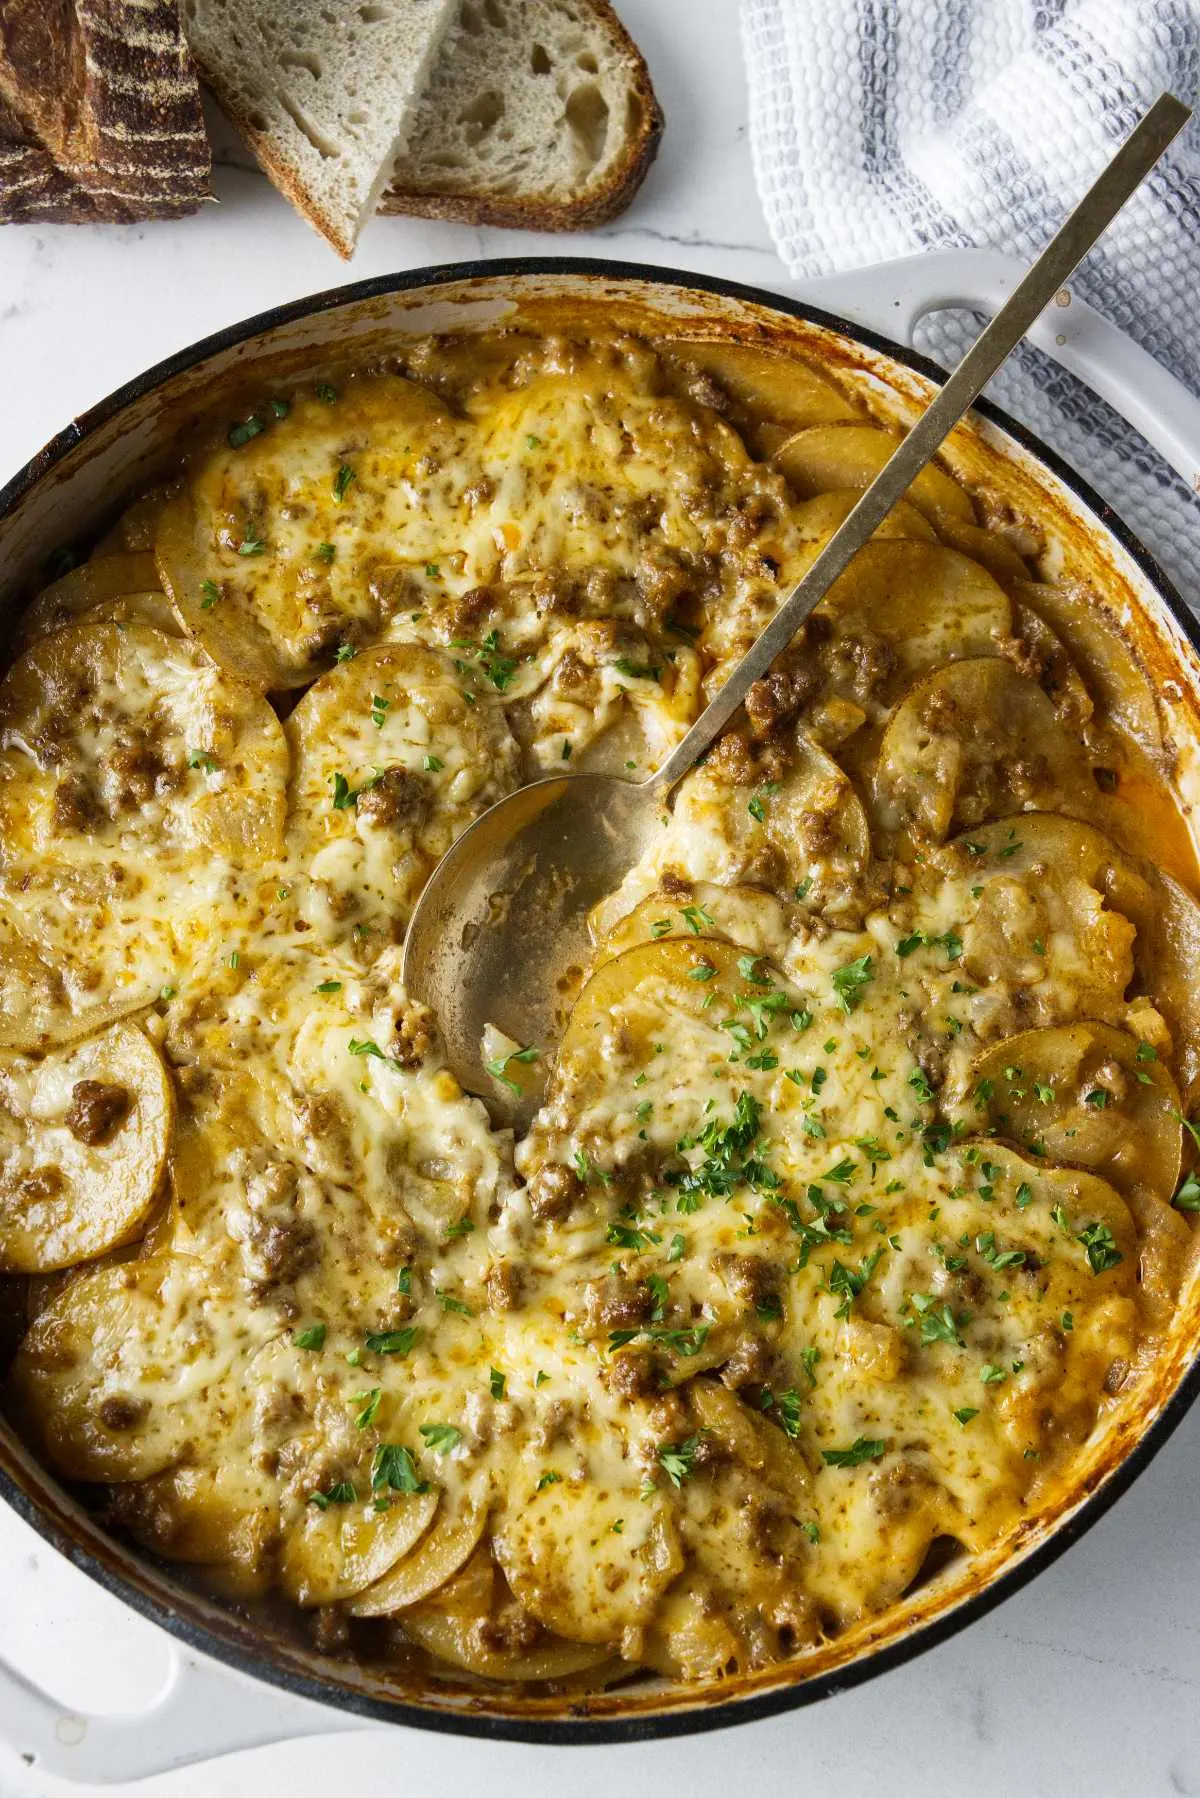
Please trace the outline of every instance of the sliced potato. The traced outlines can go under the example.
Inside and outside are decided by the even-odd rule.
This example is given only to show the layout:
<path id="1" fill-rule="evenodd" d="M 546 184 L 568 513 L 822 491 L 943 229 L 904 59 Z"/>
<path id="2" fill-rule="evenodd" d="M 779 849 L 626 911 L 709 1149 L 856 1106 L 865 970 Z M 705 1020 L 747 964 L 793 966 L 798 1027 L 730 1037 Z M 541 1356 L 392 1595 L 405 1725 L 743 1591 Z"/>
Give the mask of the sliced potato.
<path id="1" fill-rule="evenodd" d="M 0 870 L 14 875 L 46 856 L 82 861 L 118 848 L 127 856 L 141 849 L 153 864 L 173 852 L 202 848 L 261 860 L 277 854 L 281 845 L 287 753 L 281 727 L 272 709 L 248 687 L 222 673 L 191 645 L 141 624 L 71 626 L 42 641 L 20 658 L 0 684 Z"/>
<path id="2" fill-rule="evenodd" d="M 201 1445 L 214 1455 L 244 1395 L 225 1384 L 241 1346 L 234 1295 L 224 1291 L 210 1268 L 184 1258 L 162 1256 L 102 1266 L 80 1272 L 38 1316 L 21 1345 L 9 1375 L 6 1398 L 25 1435 L 42 1446 L 52 1464 L 68 1478 L 91 1481 L 137 1481 L 161 1472 Z"/>
<path id="3" fill-rule="evenodd" d="M 489 1639 L 501 1641 L 507 1613 L 520 1608 L 507 1599 L 487 1547 L 479 1549 L 461 1570 L 435 1597 L 407 1610 L 401 1620 L 405 1634 L 419 1646 L 449 1665 L 490 1680 L 542 1682 L 556 1680 L 601 1667 L 612 1655 L 611 1647 L 563 1640 L 550 1635 L 526 1650 L 489 1646 Z M 490 1624 L 498 1627 L 485 1633 L 483 1626 Z"/>
<path id="4" fill-rule="evenodd" d="M 664 1011 L 675 1009 L 706 1022 L 714 1009 L 709 995 L 716 992 L 726 1001 L 761 992 L 774 977 L 762 968 L 763 988 L 745 979 L 739 969 L 738 947 L 713 940 L 666 938 L 633 949 L 603 964 L 587 981 L 573 1007 L 558 1055 L 559 1070 L 574 1062 L 581 1072 L 590 1068 L 595 1078 L 606 1079 L 605 1055 L 601 1046 L 607 1033 L 616 1029 L 629 1039 L 634 1054 L 661 1025 Z M 631 1012 L 644 1013 L 644 1022 L 634 1022 Z"/>
<path id="5" fill-rule="evenodd" d="M 65 626 L 81 621 L 103 608 L 112 622 L 140 620 L 175 633 L 178 629 L 161 587 L 152 554 L 116 552 L 92 557 L 42 590 L 21 615 L 14 645 L 17 653 Z"/>
<path id="6" fill-rule="evenodd" d="M 0 1062 L 0 1272 L 45 1273 L 80 1263 L 137 1238 L 155 1204 L 172 1128 L 173 1090 L 160 1056 L 141 1030 L 128 1023 L 116 1023 L 102 1035 L 34 1062 L 25 1059 Z"/>
<path id="7" fill-rule="evenodd" d="M 875 801 L 885 829 L 906 829 L 935 840 L 1017 810 L 1074 809 L 1084 804 L 1092 776 L 1080 744 L 1067 733 L 1050 698 L 1002 657 L 981 657 L 951 663 L 918 681 L 893 713 L 882 739 L 875 779 Z"/>
<path id="8" fill-rule="evenodd" d="M 892 455 L 903 434 L 869 422 L 818 424 L 786 440 L 773 454 L 772 460 L 802 499 L 833 489 L 865 489 Z M 976 510 L 967 492 L 940 466 L 932 462 L 921 471 L 907 493 L 908 500 L 936 524 L 941 514 L 948 513 L 973 524 Z"/>
<path id="9" fill-rule="evenodd" d="M 680 783 L 670 823 L 655 847 L 658 867 L 720 885 L 749 884 L 803 886 L 805 905 L 834 917 L 859 916 L 867 892 L 872 850 L 866 815 L 852 783 L 836 761 L 807 736 L 797 732 L 794 751 L 782 780 L 755 788 L 727 783 L 709 763 L 699 766 Z"/>
<path id="10" fill-rule="evenodd" d="M 121 995 L 98 994 L 88 966 L 65 964 L 52 942 L 43 957 L 19 939 L 23 933 L 19 925 L 0 920 L 0 1049 L 36 1053 L 92 1035 L 118 1019 L 140 1011 L 154 1000 L 172 966 L 168 959 L 156 967 L 150 947 Z"/>
<path id="11" fill-rule="evenodd" d="M 996 581 L 1025 580 L 1029 577 L 1028 565 L 1013 546 L 1000 534 L 970 522 L 954 513 L 943 510 L 937 518 L 937 534 L 947 546 L 969 557 L 982 566 Z"/>
<path id="12" fill-rule="evenodd" d="M 410 643 L 378 645 L 328 673 L 309 690 L 287 721 L 294 760 L 290 837 L 311 878 L 329 890 L 336 918 L 375 926 L 397 940 L 433 866 L 463 828 L 519 781 L 519 755 L 500 706 L 481 694 L 470 702 L 451 656 Z"/>
<path id="13" fill-rule="evenodd" d="M 285 1593 L 303 1608 L 332 1603 L 354 1596 L 379 1580 L 418 1543 L 432 1523 L 440 1501 L 436 1491 L 406 1494 L 392 1493 L 386 1510 L 376 1510 L 370 1497 L 345 1504 L 335 1503 L 322 1510 L 310 1505 L 298 1523 L 288 1532 L 282 1546 L 279 1568 L 280 1584 Z"/>
<path id="14" fill-rule="evenodd" d="M 793 512 L 793 519 L 803 539 L 817 541 L 825 539 L 841 525 L 862 496 L 861 489 L 845 488 L 820 493 L 800 503 Z M 907 500 L 899 500 L 873 534 L 873 541 L 900 537 L 934 542 L 937 533 L 920 510 Z"/>
<path id="15" fill-rule="evenodd" d="M 746 1669 L 749 1657 L 744 1642 L 731 1626 L 714 1596 L 710 1583 L 700 1572 L 691 1572 L 668 1592 L 650 1629 L 646 1632 L 641 1657 L 647 1667 L 668 1677 L 692 1681 L 715 1681 Z"/>
<path id="16" fill-rule="evenodd" d="M 988 994 L 974 1007 L 976 1031 L 987 1036 L 1086 1017 L 1120 1022 L 1126 991 L 1133 977 L 1141 930 L 1157 909 L 1152 888 L 1130 860 L 1103 833 L 1077 820 L 1033 811 L 1002 819 L 965 833 L 949 846 L 951 864 L 969 890 L 963 904 L 963 965 L 971 979 Z"/>
<path id="17" fill-rule="evenodd" d="M 545 1626 L 572 1640 L 616 1645 L 625 1631 L 643 1626 L 651 1619 L 661 1594 L 683 1568 L 683 1556 L 669 1510 L 660 1501 L 640 1501 L 636 1488 L 611 1488 L 597 1481 L 566 1479 L 539 1490 L 535 1483 L 511 1496 L 509 1509 L 493 1535 L 494 1552 L 514 1593 L 525 1609 Z"/>
<path id="18" fill-rule="evenodd" d="M 551 1076 L 547 1103 L 519 1152 L 526 1177 L 548 1164 L 578 1166 L 581 1159 L 621 1179 L 654 1175 L 667 1161 L 676 1165 L 679 1140 L 693 1132 L 699 1117 L 730 1118 L 738 1104 L 752 1100 L 763 1109 L 763 1133 L 775 1135 L 778 1052 L 786 1053 L 806 1001 L 762 959 L 716 939 L 651 941 L 602 964 L 583 988 L 570 1015 Z M 745 1303 L 718 1279 L 705 1286 L 705 1317 L 713 1326 L 705 1355 L 688 1359 L 688 1372 L 727 1358 L 738 1340 L 716 1327 L 725 1322 L 744 1324 Z M 781 1166 L 791 1157 L 791 1144 L 780 1143 Z M 788 1095 L 797 1090 L 784 1080 Z"/>
<path id="19" fill-rule="evenodd" d="M 1195 1103 L 1200 1074 L 1200 908 L 1194 898 L 1166 873 L 1148 868 L 1145 875 L 1155 902 L 1142 915 L 1133 914 L 1139 931 L 1135 952 L 1145 985 L 1164 1014 L 1173 1032 L 1180 1083 L 1190 1112 Z"/>
<path id="20" fill-rule="evenodd" d="M 269 1587 L 274 1572 L 270 1556 L 279 1530 L 277 1482 L 256 1466 L 250 1457 L 231 1458 L 220 1465 L 179 1465 L 145 1480 L 115 1486 L 108 1497 L 107 1516 L 144 1546 L 166 1559 L 232 1573 L 237 1578 L 241 1596 L 261 1596 Z"/>
<path id="21" fill-rule="evenodd" d="M 669 371 L 675 372 L 684 390 L 702 403 L 711 403 L 706 389 L 695 381 L 695 372 L 716 382 L 727 405 L 721 407 L 752 450 L 759 455 L 768 454 L 778 443 L 799 429 L 856 417 L 855 409 L 830 380 L 796 355 L 755 346 L 721 341 L 683 340 L 660 345 L 659 354 Z"/>
<path id="22" fill-rule="evenodd" d="M 1070 648 L 1091 693 L 1109 719 L 1126 731 L 1152 756 L 1163 751 L 1163 731 L 1153 684 L 1138 656 L 1097 593 L 1080 582 L 1039 582 L 1026 578 L 1005 583 L 1014 600 L 1038 614 Z"/>
<path id="23" fill-rule="evenodd" d="M 261 413 L 264 429 L 236 448 L 223 438 L 199 454 L 185 484 L 161 511 L 154 548 L 161 582 L 182 622 L 219 664 L 260 691 L 302 686 L 332 664 L 339 643 L 373 635 L 407 596 L 406 575 L 447 551 L 447 518 L 456 515 L 473 472 L 463 430 L 428 389 L 397 376 L 351 382 L 333 401 L 299 392 L 282 420 Z"/>
<path id="24" fill-rule="evenodd" d="M 832 587 L 814 615 L 817 629 L 810 627 L 811 651 L 825 676 L 823 692 L 839 694 L 867 708 L 869 717 L 880 720 L 915 678 L 948 662 L 996 654 L 1012 627 L 1012 607 L 1004 591 L 979 564 L 939 544 L 914 541 L 876 541 L 866 545 Z"/>
<path id="25" fill-rule="evenodd" d="M 456 1503 L 445 1494 L 434 1524 L 413 1550 L 379 1580 L 356 1595 L 348 1607 L 351 1615 L 362 1617 L 388 1616 L 429 1598 L 457 1574 L 479 1544 L 488 1520 L 489 1497 L 481 1491 L 466 1491 Z"/>
<path id="26" fill-rule="evenodd" d="M 143 553 L 152 555 L 156 523 L 168 490 L 166 486 L 160 485 L 151 488 L 130 503 L 109 529 L 94 551 L 94 556 L 106 556 L 121 553 Z"/>
<path id="27" fill-rule="evenodd" d="M 1044 620 L 1027 606 L 1016 604 L 1013 609 L 1015 638 L 1019 639 L 1019 659 L 1016 664 L 1025 676 L 1033 680 L 1052 699 L 1064 720 L 1081 728 L 1092 719 L 1095 708 L 1090 694 L 1062 641 Z"/>
<path id="28" fill-rule="evenodd" d="M 730 1458 L 786 1496 L 791 1504 L 798 1505 L 812 1492 L 811 1471 L 799 1445 L 778 1428 L 756 1415 L 733 1393 L 712 1380 L 700 1378 L 687 1386 L 688 1401 L 703 1431 L 723 1447 Z"/>
<path id="29" fill-rule="evenodd" d="M 993 1138 L 964 1139 L 956 1148 L 969 1201 L 972 1186 L 984 1202 L 972 1204 L 966 1214 L 967 1226 L 987 1223 L 1006 1244 L 1034 1251 L 1039 1302 L 1055 1317 L 1079 1299 L 1082 1313 L 1096 1290 L 1090 1283 L 1092 1276 L 1085 1254 L 1063 1257 L 1056 1252 L 1056 1233 L 1061 1237 L 1062 1225 L 1054 1215 L 1061 1208 L 1069 1220 L 1099 1221 L 1109 1228 L 1125 1268 L 1118 1283 L 1135 1285 L 1136 1237 L 1135 1221 L 1127 1202 L 1109 1181 L 1085 1169 L 1056 1165 Z"/>
<path id="30" fill-rule="evenodd" d="M 1143 1185 L 1168 1204 L 1178 1185 L 1182 1148 L 1179 1093 L 1163 1064 L 1127 1032 L 1099 1022 L 1081 1022 L 1025 1032 L 987 1050 L 975 1063 L 962 1114 L 987 1117 L 998 1132 L 1055 1160 L 1096 1172 L 1126 1195 Z"/>
<path id="31" fill-rule="evenodd" d="M 1112 1184 L 1092 1171 L 1049 1164 L 1044 1157 L 1022 1153 L 1000 1140 L 964 1140 L 957 1148 L 965 1210 L 960 1222 L 969 1244 L 985 1231 L 1008 1252 L 1023 1251 L 1025 1257 L 1006 1272 L 1006 1317 L 1013 1331 L 1034 1340 L 1048 1325 L 1056 1331 L 1054 1349 L 1060 1365 L 1051 1376 L 1066 1415 L 1070 1408 L 1068 1386 L 1085 1391 L 1089 1407 L 1109 1361 L 1132 1357 L 1138 1336 L 1138 1302 L 1146 1272 L 1144 1242 L 1139 1242 L 1138 1204 L 1128 1204 Z M 1045 1382 L 1033 1377 L 999 1393 L 998 1427 L 1018 1451 L 1044 1433 Z M 979 1503 L 968 1498 L 962 1524 L 978 1523 L 981 1506 L 986 1516 L 989 1499 L 981 1493 Z M 1073 1318 L 1070 1331 L 1060 1327 L 1064 1313 Z"/>
<path id="32" fill-rule="evenodd" d="M 725 887 L 698 880 L 687 897 L 658 888 L 626 913 L 610 900 L 603 902 L 591 919 L 593 930 L 600 935 L 598 958 L 609 959 L 639 945 L 653 941 L 704 938 L 737 943 L 779 962 L 786 953 L 792 932 L 788 911 L 776 896 L 762 889 L 746 886 Z"/>
<path id="33" fill-rule="evenodd" d="M 755 465 L 737 431 L 713 411 L 678 401 L 646 382 L 637 391 L 615 382 L 611 357 L 579 355 L 568 371 L 555 367 L 502 394 L 481 421 L 477 453 L 490 495 L 457 524 L 471 579 L 489 585 L 553 570 L 556 580 L 573 579 L 600 568 L 617 587 L 651 567 L 678 568 L 679 560 L 726 550 L 733 556 L 747 549 L 784 567 L 796 540 L 788 519 L 787 490 L 775 469 Z M 655 521 L 650 535 L 629 530 L 630 511 Z"/>
<path id="34" fill-rule="evenodd" d="M 1138 989 L 1152 995 L 1171 1029 L 1182 1086 L 1189 1095 L 1200 1069 L 1200 909 L 1188 893 L 1167 875 L 1125 854 L 1107 835 L 1080 820 L 1034 812 L 1001 819 L 966 832 L 949 848 L 963 877 L 984 886 L 980 911 L 964 932 L 965 964 L 973 979 L 1020 986 L 1023 1008 L 1039 1000 L 1029 989 L 1053 979 L 1056 990 L 1043 996 L 1061 1006 L 1064 981 L 1079 994 L 1074 1010 L 1084 1012 L 1089 991 L 1095 1017 L 1105 1017 L 1129 984 L 1129 949 L 1118 940 L 1133 927 L 1132 958 Z M 1018 883 L 1025 898 L 1013 901 L 1008 922 L 998 917 L 990 899 L 994 886 Z M 1036 911 L 1038 927 L 1013 934 L 1018 911 L 1030 924 Z M 1066 1014 L 1054 1018 L 1026 1016 L 1025 1023 L 1067 1022 Z M 1033 961 L 1033 941 L 1040 941 L 1047 954 Z M 1069 955 L 1070 967 L 1055 965 Z"/>

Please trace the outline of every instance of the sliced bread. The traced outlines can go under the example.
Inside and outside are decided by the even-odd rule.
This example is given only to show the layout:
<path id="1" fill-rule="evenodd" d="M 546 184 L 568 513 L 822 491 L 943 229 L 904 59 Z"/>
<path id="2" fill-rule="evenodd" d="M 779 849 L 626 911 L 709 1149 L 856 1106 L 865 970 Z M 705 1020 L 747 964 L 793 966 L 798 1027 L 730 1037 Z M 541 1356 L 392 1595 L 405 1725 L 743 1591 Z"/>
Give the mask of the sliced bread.
<path id="1" fill-rule="evenodd" d="M 628 204 L 655 156 L 664 121 L 643 58 L 606 0 L 462 0 L 409 124 L 408 148 L 400 155 L 380 208 L 384 212 L 547 230 L 587 229 L 611 218 Z"/>
<path id="2" fill-rule="evenodd" d="M 196 75 L 173 0 L 0 0 L 0 222 L 126 222 L 178 216 L 194 211 L 209 194 L 210 155 Z"/>
<path id="3" fill-rule="evenodd" d="M 414 102 L 453 15 L 454 0 L 220 0 L 183 0 L 184 23 L 203 78 L 253 150 L 272 181 L 344 258 L 349 257 L 405 142 Z"/>

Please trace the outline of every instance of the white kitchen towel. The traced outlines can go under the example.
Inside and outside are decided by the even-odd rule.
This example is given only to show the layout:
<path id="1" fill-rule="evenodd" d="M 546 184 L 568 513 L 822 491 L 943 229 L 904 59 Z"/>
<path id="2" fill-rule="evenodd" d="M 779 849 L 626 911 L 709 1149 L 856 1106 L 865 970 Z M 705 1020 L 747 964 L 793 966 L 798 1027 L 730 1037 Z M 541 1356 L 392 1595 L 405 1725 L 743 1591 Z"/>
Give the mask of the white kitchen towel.
<path id="1" fill-rule="evenodd" d="M 1031 261 L 1147 106 L 1165 88 L 1195 107 L 1200 93 L 1200 1 L 1178 0 L 741 0 L 755 170 L 767 220 L 781 257 L 799 280 L 937 248 L 988 245 Z M 1200 396 L 1200 126 L 1193 122 L 1115 222 L 1072 284 Z M 1146 542 L 1196 610 L 1200 611 L 1200 501 L 1116 414 L 1038 352 L 1024 347 L 995 379 L 988 393 L 1084 473 Z M 923 322 L 918 347 L 952 367 L 980 327 L 970 315 L 943 312 Z"/>

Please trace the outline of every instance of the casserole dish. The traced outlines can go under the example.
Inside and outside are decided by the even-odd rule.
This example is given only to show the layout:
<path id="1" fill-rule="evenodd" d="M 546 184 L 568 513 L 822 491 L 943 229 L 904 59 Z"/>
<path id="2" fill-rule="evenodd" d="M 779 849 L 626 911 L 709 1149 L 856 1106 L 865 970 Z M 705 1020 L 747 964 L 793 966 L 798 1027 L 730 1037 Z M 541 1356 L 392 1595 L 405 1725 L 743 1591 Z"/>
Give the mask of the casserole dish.
<path id="1" fill-rule="evenodd" d="M 519 318 L 524 299 L 583 300 L 647 335 L 726 335 L 798 348 L 856 376 L 882 410 L 902 422 L 921 401 L 934 371 L 902 349 L 837 317 L 741 288 L 617 265 L 552 261 L 432 270 L 340 290 L 236 328 L 153 370 L 62 435 L 0 495 L 6 600 L 15 605 L 61 540 L 102 528 L 108 499 L 154 476 L 180 423 L 254 370 L 283 375 L 315 357 L 379 354 L 400 338 L 448 330 L 467 334 Z M 1177 1422 L 1195 1389 L 1195 1278 L 1185 1285 L 1168 1349 L 1132 1411 L 1087 1456 L 1071 1498 L 1030 1528 L 1017 1547 L 932 1581 L 885 1619 L 856 1628 L 803 1663 L 699 1693 L 645 1683 L 582 1700 L 398 1687 L 367 1667 L 353 1669 L 251 1625 L 196 1594 L 174 1576 L 105 1536 L 6 1433 L 0 1453 L 4 1495 L 37 1529 L 125 1599 L 194 1646 L 301 1695 L 334 1703 L 342 1714 L 537 1741 L 603 1741 L 723 1726 L 814 1699 L 933 1644 L 1029 1577 L 1110 1503 Z M 1012 424 L 987 410 L 955 447 L 966 480 L 985 483 L 1002 469 L 1004 484 L 1077 574 L 1102 593 L 1159 695 L 1160 729 L 1185 811 L 1195 800 L 1200 667 L 1183 604 L 1100 500 Z M 0 1712 L 10 1732 L 60 1770 L 88 1777 L 119 1777 L 330 1722 L 328 1711 L 292 1722 L 250 1687 L 225 1706 L 219 1741 L 184 1679 L 177 1679 L 149 1724 L 90 1722 L 87 1761 L 68 1752 L 54 1707 L 9 1675 Z M 972 298 L 973 269 L 932 258 L 880 278 L 901 325 L 929 303 Z M 1130 371 L 1142 410 L 1137 416 L 1182 471 L 1190 471 L 1187 409 L 1168 377 L 1150 367 Z M 1078 367 L 1097 355 L 1109 397 L 1121 398 L 1111 362 L 1103 373 L 1103 326 L 1076 307 L 1074 354 Z M 996 284 L 1006 272 L 991 260 L 980 273 Z"/>

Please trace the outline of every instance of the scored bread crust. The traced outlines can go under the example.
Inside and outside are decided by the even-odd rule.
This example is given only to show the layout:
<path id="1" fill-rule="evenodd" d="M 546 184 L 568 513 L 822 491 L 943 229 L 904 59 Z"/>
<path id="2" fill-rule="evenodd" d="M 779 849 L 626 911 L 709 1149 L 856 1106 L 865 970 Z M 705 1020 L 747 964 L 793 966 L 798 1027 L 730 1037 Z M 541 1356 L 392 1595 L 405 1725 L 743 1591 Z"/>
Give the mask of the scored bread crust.
<path id="1" fill-rule="evenodd" d="M 527 195 L 496 190 L 472 191 L 409 183 L 389 185 L 379 203 L 380 214 L 413 216 L 469 224 L 559 232 L 590 229 L 610 221 L 630 204 L 655 158 L 666 122 L 644 58 L 608 0 L 583 0 L 584 7 L 608 38 L 611 53 L 621 65 L 639 112 L 639 128 L 618 160 L 599 183 L 586 186 L 577 197 L 563 200 L 544 193 Z"/>
<path id="2" fill-rule="evenodd" d="M 203 118 L 198 81 L 173 0 L 4 0 L 0 7 L 0 222 L 128 222 L 185 216 L 210 196 L 211 155 Z"/>

